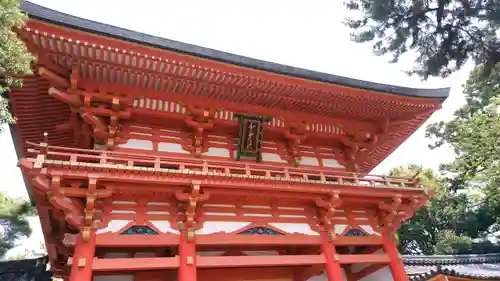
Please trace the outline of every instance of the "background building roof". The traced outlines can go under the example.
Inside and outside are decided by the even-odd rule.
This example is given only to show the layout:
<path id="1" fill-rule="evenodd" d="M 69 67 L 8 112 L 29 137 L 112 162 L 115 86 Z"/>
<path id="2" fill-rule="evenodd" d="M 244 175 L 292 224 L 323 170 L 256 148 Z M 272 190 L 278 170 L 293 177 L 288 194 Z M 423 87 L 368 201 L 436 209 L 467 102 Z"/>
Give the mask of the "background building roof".
<path id="1" fill-rule="evenodd" d="M 445 256 L 434 255 L 426 256 L 405 256 L 404 261 L 405 267 L 410 280 L 413 281 L 423 281 L 428 280 L 438 275 L 442 275 L 479 280 L 500 280 L 500 254 L 483 254 L 481 255 L 467 255 Z"/>

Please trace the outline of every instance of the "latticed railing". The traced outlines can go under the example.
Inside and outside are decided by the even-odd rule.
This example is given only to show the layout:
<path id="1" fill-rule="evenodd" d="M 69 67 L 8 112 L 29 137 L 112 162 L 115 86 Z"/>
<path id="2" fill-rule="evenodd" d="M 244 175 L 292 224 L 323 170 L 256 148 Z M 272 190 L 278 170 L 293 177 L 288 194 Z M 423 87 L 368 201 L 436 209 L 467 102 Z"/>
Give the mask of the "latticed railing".
<path id="1" fill-rule="evenodd" d="M 34 161 L 35 168 L 45 166 L 67 167 L 73 169 L 82 168 L 94 170 L 102 169 L 108 171 L 120 170 L 153 173 L 163 173 L 197 175 L 201 176 L 246 178 L 258 180 L 270 180 L 326 184 L 351 185 L 417 189 L 423 189 L 417 178 L 385 176 L 340 171 L 332 169 L 293 167 L 255 163 L 250 163 L 186 157 L 179 157 L 111 151 L 95 150 L 50 146 L 28 142 L 28 159 Z"/>

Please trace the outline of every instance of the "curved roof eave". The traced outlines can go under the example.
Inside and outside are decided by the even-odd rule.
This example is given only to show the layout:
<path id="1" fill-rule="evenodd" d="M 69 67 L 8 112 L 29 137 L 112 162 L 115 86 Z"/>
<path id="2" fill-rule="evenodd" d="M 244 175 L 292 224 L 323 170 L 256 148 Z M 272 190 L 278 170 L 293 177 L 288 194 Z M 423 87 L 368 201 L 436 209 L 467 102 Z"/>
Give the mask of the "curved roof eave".
<path id="1" fill-rule="evenodd" d="M 38 19 L 47 22 L 101 35 L 168 50 L 240 66 L 304 79 L 313 80 L 326 83 L 342 85 L 350 87 L 405 96 L 421 98 L 434 98 L 443 101 L 449 96 L 450 88 L 426 89 L 422 89 L 403 87 L 371 82 L 324 73 L 288 66 L 224 52 L 155 36 L 150 35 L 113 26 L 89 20 L 70 15 L 57 11 L 23 0 L 21 3 L 21 10 L 28 14 L 32 18 Z"/>

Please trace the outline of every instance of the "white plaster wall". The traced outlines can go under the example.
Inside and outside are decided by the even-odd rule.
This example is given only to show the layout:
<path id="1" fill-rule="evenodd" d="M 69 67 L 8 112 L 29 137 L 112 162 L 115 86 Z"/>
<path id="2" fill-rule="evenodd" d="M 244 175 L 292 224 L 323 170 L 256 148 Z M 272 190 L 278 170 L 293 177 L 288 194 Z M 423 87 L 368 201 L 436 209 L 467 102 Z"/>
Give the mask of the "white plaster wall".
<path id="1" fill-rule="evenodd" d="M 322 162 L 324 167 L 337 168 L 345 168 L 344 166 L 340 165 L 340 163 L 335 159 L 322 159 Z"/>
<path id="2" fill-rule="evenodd" d="M 182 144 L 165 142 L 161 142 L 159 143 L 158 144 L 158 151 L 165 152 L 180 153 L 185 154 L 189 154 L 189 152 L 183 149 L 181 145 Z"/>
<path id="3" fill-rule="evenodd" d="M 105 228 L 100 229 L 96 231 L 96 234 L 101 234 L 111 232 L 111 233 L 115 233 L 124 228 L 127 224 L 131 222 L 131 220 L 110 220 L 108 224 Z M 151 221 L 149 222 L 161 232 L 164 233 L 171 233 L 178 234 L 179 232 L 171 227 L 170 221 L 156 220 L 155 221 Z"/>
<path id="4" fill-rule="evenodd" d="M 202 229 L 195 232 L 198 234 L 210 234 L 214 233 L 221 232 L 229 233 L 245 227 L 251 224 L 250 222 L 220 222 L 210 221 L 204 223 Z M 309 235 L 319 235 L 319 233 L 311 229 L 309 225 L 305 223 L 269 223 L 269 225 L 274 227 L 287 233 L 293 233 Z M 165 232 L 171 232 L 175 230 L 170 230 Z M 155 224 L 159 229 L 159 227 Z"/>
<path id="5" fill-rule="evenodd" d="M 273 162 L 282 163 L 286 163 L 286 161 L 282 159 L 281 158 L 279 154 L 273 153 L 263 152 L 262 155 L 262 160 L 266 162 Z"/>
<path id="6" fill-rule="evenodd" d="M 309 157 L 301 157 L 300 165 L 304 165 L 319 166 L 319 163 L 317 158 Z"/>
<path id="7" fill-rule="evenodd" d="M 94 149 L 99 150 L 104 150 L 105 146 L 103 145 L 98 144 L 94 144 Z"/>
<path id="8" fill-rule="evenodd" d="M 213 222 L 205 222 L 202 229 L 196 231 L 196 234 L 210 234 L 220 232 L 233 232 L 237 230 L 247 226 L 250 225 L 250 222 L 217 222 L 211 221 Z"/>
<path id="9" fill-rule="evenodd" d="M 318 275 L 310 278 L 306 281 L 328 281 L 328 279 L 325 271 L 320 275 Z M 347 276 L 346 278 L 345 271 L 342 269 L 341 269 L 344 280 L 345 281 L 347 281 Z"/>
<path id="10" fill-rule="evenodd" d="M 144 150 L 153 150 L 153 142 L 146 140 L 130 139 L 126 142 L 128 143 L 118 145 L 118 147 L 123 148 L 135 149 Z"/>
<path id="11" fill-rule="evenodd" d="M 392 274 L 388 266 L 385 267 L 379 270 L 360 279 L 359 281 L 394 281 Z"/>
<path id="12" fill-rule="evenodd" d="M 198 234 L 210 234 L 220 232 L 230 233 L 250 225 L 250 222 L 228 222 L 210 221 L 204 223 L 203 228 L 195 232 Z M 294 233 L 308 235 L 319 235 L 319 233 L 311 229 L 310 225 L 303 223 L 268 223 L 272 226 L 282 230 L 288 233 Z M 169 223 L 165 221 L 162 225 L 157 225 L 157 223 L 152 221 L 155 226 L 163 232 L 178 233 L 171 228 Z M 347 227 L 347 225 L 335 225 L 335 233 L 339 235 L 343 233 Z"/>
<path id="13" fill-rule="evenodd" d="M 118 231 L 127 225 L 132 220 L 110 220 L 108 224 L 105 228 L 100 229 L 96 231 L 96 234 L 100 234 L 109 232 L 113 232 L 113 233 Z"/>
<path id="14" fill-rule="evenodd" d="M 101 276 L 95 276 L 93 277 L 93 281 L 134 281 L 134 276 L 132 275 L 103 275 Z"/>
<path id="15" fill-rule="evenodd" d="M 371 235 L 380 235 L 378 236 L 382 235 L 380 233 L 375 231 L 372 226 L 368 225 L 360 225 L 360 229 L 361 227 L 363 231 L 364 230 L 367 233 Z"/>
<path id="16" fill-rule="evenodd" d="M 343 233 L 347 227 L 347 225 L 338 224 L 334 226 L 335 230 L 334 228 L 335 232 L 335 234 L 339 234 L 339 235 Z"/>
<path id="17" fill-rule="evenodd" d="M 230 153 L 228 149 L 222 148 L 213 147 L 209 147 L 207 152 L 206 152 L 202 155 L 208 156 L 223 157 L 227 158 L 230 157 Z"/>
<path id="18" fill-rule="evenodd" d="M 179 234 L 179 231 L 176 230 L 171 227 L 171 223 L 168 221 L 162 221 L 158 220 L 160 221 L 150 221 L 151 224 L 155 226 L 158 230 L 164 233 L 170 233 Z"/>
<path id="19" fill-rule="evenodd" d="M 295 233 L 309 235 L 319 235 L 319 233 L 315 231 L 313 231 L 309 225 L 305 223 L 269 223 L 269 226 L 270 225 L 277 228 L 289 233 Z"/>

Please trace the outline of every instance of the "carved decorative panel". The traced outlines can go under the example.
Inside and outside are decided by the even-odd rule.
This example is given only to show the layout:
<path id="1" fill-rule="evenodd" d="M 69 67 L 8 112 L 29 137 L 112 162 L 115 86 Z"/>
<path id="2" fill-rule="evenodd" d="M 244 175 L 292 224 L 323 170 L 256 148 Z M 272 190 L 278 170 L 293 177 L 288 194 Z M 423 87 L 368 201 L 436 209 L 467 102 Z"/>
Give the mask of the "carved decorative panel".
<path id="1" fill-rule="evenodd" d="M 346 232 L 344 236 L 367 236 L 367 234 L 363 231 L 359 229 L 353 228 L 350 229 L 350 230 Z"/>
<path id="2" fill-rule="evenodd" d="M 121 233 L 123 235 L 158 235 L 159 233 L 151 228 L 147 226 L 143 226 L 137 225 L 129 228 Z"/>
<path id="3" fill-rule="evenodd" d="M 253 227 L 248 229 L 247 229 L 237 234 L 254 235 L 282 235 L 284 234 L 270 228 L 264 227 Z"/>

